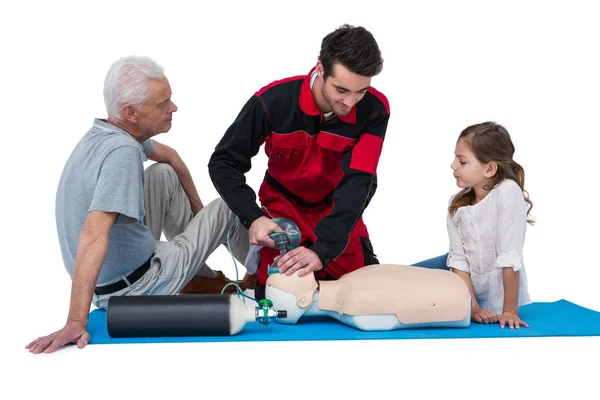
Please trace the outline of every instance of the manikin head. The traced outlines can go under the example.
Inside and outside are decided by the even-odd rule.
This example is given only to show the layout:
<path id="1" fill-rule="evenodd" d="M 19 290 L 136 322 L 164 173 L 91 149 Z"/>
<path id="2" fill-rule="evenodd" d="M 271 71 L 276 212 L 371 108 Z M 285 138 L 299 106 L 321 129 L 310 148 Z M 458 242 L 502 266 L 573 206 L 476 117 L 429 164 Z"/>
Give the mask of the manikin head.
<path id="1" fill-rule="evenodd" d="M 269 275 L 266 283 L 265 296 L 273 302 L 273 309 L 278 310 L 287 310 L 287 318 L 278 318 L 277 321 L 286 324 L 295 324 L 298 320 L 307 310 L 312 305 L 315 295 L 318 290 L 318 285 L 313 273 L 302 277 L 297 276 L 299 271 L 289 276 L 283 274 L 277 273 Z"/>

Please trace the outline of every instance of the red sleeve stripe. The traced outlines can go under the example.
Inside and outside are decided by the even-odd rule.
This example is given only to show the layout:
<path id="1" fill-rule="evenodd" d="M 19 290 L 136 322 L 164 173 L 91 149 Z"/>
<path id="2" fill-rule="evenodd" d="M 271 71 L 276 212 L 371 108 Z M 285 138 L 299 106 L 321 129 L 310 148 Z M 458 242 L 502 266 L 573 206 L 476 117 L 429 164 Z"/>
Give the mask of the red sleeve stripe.
<path id="1" fill-rule="evenodd" d="M 351 169 L 359 170 L 365 172 L 375 175 L 379 159 L 382 151 L 383 143 L 383 139 L 372 134 L 362 134 L 358 142 L 354 147 L 350 164 Z"/>
<path id="2" fill-rule="evenodd" d="M 306 74 L 301 76 L 296 76 L 279 80 L 277 80 L 265 86 L 255 93 L 256 96 L 260 96 L 265 92 L 271 88 L 285 83 L 297 80 L 301 80 L 306 78 Z"/>

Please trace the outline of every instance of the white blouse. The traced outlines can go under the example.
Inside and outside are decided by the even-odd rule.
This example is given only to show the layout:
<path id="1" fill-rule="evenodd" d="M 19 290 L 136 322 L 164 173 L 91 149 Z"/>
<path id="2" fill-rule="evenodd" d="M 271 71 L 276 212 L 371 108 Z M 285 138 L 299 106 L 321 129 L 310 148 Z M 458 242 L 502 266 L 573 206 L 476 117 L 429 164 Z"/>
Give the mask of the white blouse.
<path id="1" fill-rule="evenodd" d="M 531 303 L 527 288 L 527 280 L 523 262 L 523 251 L 527 222 L 527 207 L 522 191 L 516 182 L 506 179 L 489 192 L 487 196 L 476 205 L 460 207 L 452 217 L 448 213 L 447 226 L 450 242 L 449 254 L 447 260 L 448 267 L 470 273 L 474 294 L 481 309 L 490 309 L 498 314 L 502 312 L 504 294 L 502 268 L 512 267 L 514 271 L 520 271 L 519 297 L 518 302 L 519 306 Z"/>

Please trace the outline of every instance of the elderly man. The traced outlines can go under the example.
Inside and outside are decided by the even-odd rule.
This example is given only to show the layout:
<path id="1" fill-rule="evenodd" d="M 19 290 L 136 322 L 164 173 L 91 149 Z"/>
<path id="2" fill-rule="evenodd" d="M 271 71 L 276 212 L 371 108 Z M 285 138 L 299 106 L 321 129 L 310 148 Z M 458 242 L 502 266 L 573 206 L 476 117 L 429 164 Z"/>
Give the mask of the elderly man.
<path id="1" fill-rule="evenodd" d="M 106 308 L 110 296 L 141 295 L 167 295 L 181 292 L 218 293 L 230 282 L 221 272 L 212 271 L 205 263 L 210 254 L 229 239 L 233 255 L 243 263 L 249 247 L 248 231 L 240 224 L 235 224 L 235 216 L 220 198 L 204 207 L 185 164 L 175 150 L 150 138 L 171 129 L 173 113 L 178 109 L 171 99 L 171 88 L 162 68 L 149 58 L 132 56 L 120 59 L 112 65 L 106 77 L 104 91 L 108 120 L 96 119 L 92 127 L 76 146 L 66 164 L 58 186 L 56 201 L 56 223 L 64 264 L 72 279 L 71 302 L 66 324 L 63 328 L 47 336 L 38 338 L 25 347 L 32 353 L 50 353 L 69 343 L 75 342 L 82 349 L 90 340 L 87 328 L 89 309 L 92 302 L 99 308 Z M 157 162 L 144 171 L 143 164 L 148 158 Z M 159 241 L 163 232 L 168 242 Z"/>

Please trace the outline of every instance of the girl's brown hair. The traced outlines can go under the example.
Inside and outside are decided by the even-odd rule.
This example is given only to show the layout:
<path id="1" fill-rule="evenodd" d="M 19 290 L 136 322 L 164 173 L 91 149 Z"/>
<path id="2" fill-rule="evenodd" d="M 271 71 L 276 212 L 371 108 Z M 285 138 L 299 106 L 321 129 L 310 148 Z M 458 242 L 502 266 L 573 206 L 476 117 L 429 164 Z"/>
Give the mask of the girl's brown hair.
<path id="1" fill-rule="evenodd" d="M 523 167 L 513 160 L 513 156 L 515 149 L 509 134 L 507 130 L 501 125 L 491 122 L 485 122 L 478 124 L 472 125 L 464 129 L 459 136 L 457 142 L 462 141 L 473 153 L 477 160 L 483 164 L 493 162 L 497 163 L 497 171 L 489 184 L 484 186 L 484 190 L 491 190 L 505 179 L 510 179 L 516 182 L 523 192 L 525 201 L 529 204 L 527 214 L 529 215 L 534 203 L 529 199 L 529 195 L 524 189 L 525 174 Z M 461 207 L 473 204 L 475 197 L 475 192 L 469 188 L 465 188 L 458 193 L 453 199 L 448 209 L 450 215 L 454 215 L 457 209 Z M 533 224 L 534 220 L 528 219 L 529 223 Z"/>

